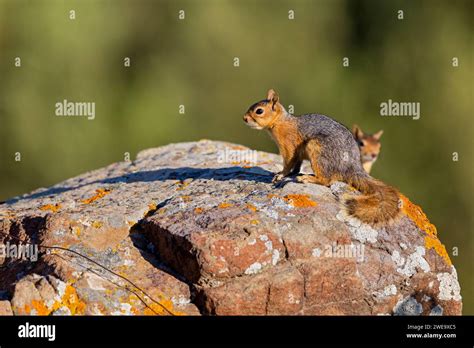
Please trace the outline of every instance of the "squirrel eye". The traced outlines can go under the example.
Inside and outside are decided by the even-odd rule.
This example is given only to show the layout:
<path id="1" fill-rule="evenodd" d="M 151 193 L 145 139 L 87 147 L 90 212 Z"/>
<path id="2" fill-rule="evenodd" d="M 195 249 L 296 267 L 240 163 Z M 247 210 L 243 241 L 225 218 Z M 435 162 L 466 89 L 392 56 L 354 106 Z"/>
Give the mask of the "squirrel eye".
<path id="1" fill-rule="evenodd" d="M 264 110 L 261 108 L 259 108 L 255 110 L 256 114 L 260 115 L 263 114 Z"/>
<path id="2" fill-rule="evenodd" d="M 364 141 L 358 140 L 357 141 L 358 145 L 362 147 L 362 146 L 366 145 L 362 142 Z"/>

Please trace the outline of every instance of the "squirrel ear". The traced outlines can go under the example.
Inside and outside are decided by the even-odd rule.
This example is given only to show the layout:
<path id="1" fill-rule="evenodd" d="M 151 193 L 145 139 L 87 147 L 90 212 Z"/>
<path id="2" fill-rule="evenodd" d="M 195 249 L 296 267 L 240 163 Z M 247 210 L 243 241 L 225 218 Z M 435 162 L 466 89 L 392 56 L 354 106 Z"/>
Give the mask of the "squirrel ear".
<path id="1" fill-rule="evenodd" d="M 357 139 L 361 138 L 364 134 L 363 132 L 358 125 L 354 124 L 352 130 L 352 132 L 355 138 Z"/>
<path id="2" fill-rule="evenodd" d="M 267 93 L 267 100 L 271 101 L 274 104 L 278 102 L 279 100 L 279 96 L 277 92 L 272 89 L 269 89 Z"/>
<path id="3" fill-rule="evenodd" d="M 270 89 L 267 93 L 267 100 L 272 103 L 272 110 L 275 110 L 275 104 L 278 103 L 279 99 L 279 96 L 277 92 L 276 92 L 272 89 Z"/>
<path id="4" fill-rule="evenodd" d="M 383 130 L 381 130 L 379 131 L 373 135 L 374 138 L 378 140 L 380 139 L 383 133 Z"/>

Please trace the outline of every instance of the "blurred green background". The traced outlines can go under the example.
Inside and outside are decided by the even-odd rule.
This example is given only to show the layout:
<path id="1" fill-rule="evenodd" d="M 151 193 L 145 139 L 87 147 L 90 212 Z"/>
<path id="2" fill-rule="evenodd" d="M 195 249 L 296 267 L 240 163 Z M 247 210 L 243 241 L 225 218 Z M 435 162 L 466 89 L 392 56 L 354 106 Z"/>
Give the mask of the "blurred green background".
<path id="1" fill-rule="evenodd" d="M 134 155 L 140 150 L 173 142 L 198 140 L 204 138 L 234 142 L 261 150 L 277 152 L 269 135 L 246 128 L 241 118 L 250 104 L 265 97 L 266 90 L 271 87 L 280 92 L 282 104 L 294 106 L 296 114 L 315 112 L 330 115 L 348 126 L 356 123 L 370 133 L 384 128 L 381 155 L 373 170 L 373 175 L 395 186 L 423 208 L 438 230 L 458 271 L 462 289 L 465 314 L 474 314 L 473 283 L 473 104 L 473 2 L 456 0 L 358 1 L 317 0 L 269 1 L 246 0 L 240 1 L 212 0 L 190 1 L 101 0 L 60 1 L 55 0 L 0 0 L 0 201 L 124 159 L 125 151 Z M 63 100 L 96 102 L 96 120 L 55 116 L 55 103 Z M 408 117 L 380 117 L 380 103 L 388 100 L 421 102 L 421 118 L 416 121 Z M 22 67 L 14 67 L 14 57 L 21 57 Z M 342 67 L 342 57 L 349 57 L 350 67 Z M 131 67 L 124 67 L 124 57 L 131 57 Z M 452 67 L 452 57 L 458 57 L 459 67 Z M 21 162 L 15 162 L 15 152 L 21 152 Z M 179 104 L 185 105 L 185 115 L 178 112 Z M 178 19 L 180 9 L 185 11 L 185 20 Z M 398 10 L 403 10 L 404 20 L 398 20 Z M 234 67 L 234 57 L 239 57 L 240 67 Z M 70 20 L 70 10 L 75 10 L 76 19 Z M 459 161 L 453 161 L 453 152 L 459 153 Z M 294 21 L 288 18 L 290 10 L 294 11 Z M 458 256 L 452 255 L 453 248 L 458 248 Z"/>

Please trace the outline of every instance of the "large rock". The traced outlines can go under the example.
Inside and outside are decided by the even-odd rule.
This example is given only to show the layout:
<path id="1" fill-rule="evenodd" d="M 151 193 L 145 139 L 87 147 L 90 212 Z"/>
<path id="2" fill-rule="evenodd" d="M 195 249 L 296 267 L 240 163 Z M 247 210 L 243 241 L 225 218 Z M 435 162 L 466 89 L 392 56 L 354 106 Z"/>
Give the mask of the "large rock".
<path id="1" fill-rule="evenodd" d="M 386 228 L 375 229 L 345 215 L 337 197 L 351 189 L 341 182 L 329 188 L 312 184 L 299 184 L 291 180 L 277 187 L 271 184 L 272 175 L 281 168 L 281 157 L 222 142 L 202 141 L 193 143 L 179 143 L 140 152 L 134 162 L 120 162 L 10 200 L 0 205 L 0 237 L 4 243 L 15 244 L 20 239 L 44 245 L 67 248 L 86 256 L 89 260 L 67 251 L 41 249 L 38 261 L 4 258 L 0 274 L 0 287 L 7 313 L 10 302 L 14 314 L 226 314 L 397 315 L 460 315 L 462 305 L 456 272 L 444 247 L 437 238 L 436 230 L 419 208 L 403 196 L 403 217 Z"/>

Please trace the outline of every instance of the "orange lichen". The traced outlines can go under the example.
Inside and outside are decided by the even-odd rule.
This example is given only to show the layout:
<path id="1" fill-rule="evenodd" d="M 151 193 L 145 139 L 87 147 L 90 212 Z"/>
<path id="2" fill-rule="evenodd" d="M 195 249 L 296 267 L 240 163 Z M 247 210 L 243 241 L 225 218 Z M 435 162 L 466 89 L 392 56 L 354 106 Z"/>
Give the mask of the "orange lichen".
<path id="1" fill-rule="evenodd" d="M 24 309 L 23 309 L 26 314 L 30 314 L 31 312 L 31 307 L 27 304 L 25 304 Z M 33 301 L 35 301 L 34 299 Z M 13 306 L 12 307 L 13 309 Z"/>
<path id="2" fill-rule="evenodd" d="M 27 304 L 24 307 L 24 312 L 27 314 L 31 314 L 31 310 L 35 310 L 36 314 L 45 316 L 48 315 L 62 307 L 67 307 L 72 315 L 80 315 L 84 314 L 85 310 L 86 304 L 80 300 L 76 292 L 75 288 L 71 285 L 67 284 L 63 295 L 59 301 L 55 301 L 50 307 L 45 305 L 44 301 L 32 300 L 31 305 Z"/>
<path id="3" fill-rule="evenodd" d="M 49 210 L 53 212 L 54 213 L 60 210 L 61 206 L 58 202 L 57 204 L 51 205 L 53 204 L 42 205 L 44 206 L 39 207 L 39 209 L 44 211 Z"/>
<path id="4" fill-rule="evenodd" d="M 233 165 L 239 165 L 243 167 L 244 168 L 252 168 L 252 162 L 248 160 L 243 160 L 239 161 L 231 161 L 230 163 Z"/>
<path id="5" fill-rule="evenodd" d="M 233 206 L 233 204 L 226 202 L 224 202 L 218 205 L 220 206 L 217 207 L 222 208 L 228 208 Z"/>
<path id="6" fill-rule="evenodd" d="M 194 213 L 197 214 L 201 214 L 203 212 L 203 208 L 197 207 L 194 209 Z"/>
<path id="7" fill-rule="evenodd" d="M 135 294 L 132 294 L 128 296 L 128 298 L 123 299 L 121 296 L 119 299 L 120 303 L 124 304 L 128 304 L 130 305 L 129 312 L 132 314 L 136 315 L 140 315 L 141 313 L 141 311 L 136 307 L 138 303 L 141 303 L 139 299 Z M 129 313 L 125 313 L 123 314 L 127 314 Z"/>
<path id="8" fill-rule="evenodd" d="M 189 187 L 190 182 L 184 182 L 180 180 L 180 181 L 175 182 L 177 183 L 175 184 L 178 185 L 177 191 L 184 190 L 188 185 Z"/>
<path id="9" fill-rule="evenodd" d="M 249 222 L 253 225 L 258 225 L 259 223 L 259 221 L 257 220 L 252 220 Z"/>
<path id="10" fill-rule="evenodd" d="M 290 194 L 285 196 L 284 195 L 284 200 L 288 203 L 294 207 L 300 208 L 304 208 L 313 207 L 317 206 L 317 203 L 310 199 L 309 195 L 297 194 Z"/>
<path id="11" fill-rule="evenodd" d="M 157 208 L 157 207 L 156 203 L 152 202 L 153 203 L 148 204 L 148 207 L 149 211 L 156 210 Z"/>
<path id="12" fill-rule="evenodd" d="M 7 219 L 15 218 L 16 215 L 9 211 L 4 211 L 6 212 L 0 212 L 0 218 Z"/>
<path id="13" fill-rule="evenodd" d="M 72 233 L 76 235 L 76 236 L 80 236 L 81 231 L 80 228 L 81 227 L 75 226 L 72 229 Z"/>
<path id="14" fill-rule="evenodd" d="M 449 255 L 445 247 L 440 241 L 437 237 L 432 237 L 427 235 L 426 237 L 425 235 L 425 245 L 426 249 L 434 249 L 438 255 L 440 255 L 446 262 L 450 267 L 452 264 L 451 259 L 450 261 Z"/>
<path id="15" fill-rule="evenodd" d="M 140 311 L 135 307 L 131 307 L 130 312 L 131 310 L 132 314 L 136 315 L 140 315 Z"/>
<path id="16" fill-rule="evenodd" d="M 186 196 L 181 196 L 182 201 L 184 202 L 188 202 L 192 200 L 191 197 L 192 196 L 184 195 Z"/>
<path id="17" fill-rule="evenodd" d="M 62 298 L 60 305 L 58 308 L 62 306 L 66 306 L 70 311 L 71 315 L 84 314 L 85 308 L 86 307 L 85 303 L 80 300 L 76 292 L 75 288 L 68 284 L 66 287 L 65 293 Z"/>
<path id="18" fill-rule="evenodd" d="M 74 287 L 69 282 L 65 288 L 64 293 L 60 300 L 56 300 L 52 305 L 48 306 L 41 300 L 32 300 L 30 304 L 26 304 L 23 308 L 23 312 L 28 315 L 31 315 L 33 310 L 36 315 L 46 316 L 61 308 L 65 307 L 69 309 L 71 315 L 82 315 L 85 313 L 86 305 L 83 301 L 81 301 Z M 120 299 L 121 303 L 126 303 L 130 304 L 130 312 L 136 315 L 143 313 L 143 315 L 171 315 L 183 315 L 184 313 L 177 311 L 173 308 L 173 303 L 170 299 L 166 298 L 162 295 L 154 295 L 157 303 L 147 299 L 146 300 L 148 307 L 142 309 L 136 305 L 141 302 L 133 293 L 128 299 L 124 298 Z M 111 297 L 115 291 L 111 289 L 106 289 L 105 293 Z"/>
<path id="19" fill-rule="evenodd" d="M 143 310 L 143 314 L 148 316 L 151 315 L 168 315 L 171 313 L 174 315 L 183 315 L 183 313 L 178 312 L 173 309 L 173 304 L 171 300 L 167 299 L 161 299 L 158 304 L 154 302 L 148 303 L 148 307 L 147 307 Z"/>
<path id="20" fill-rule="evenodd" d="M 409 217 L 416 225 L 420 229 L 424 231 L 428 234 L 433 237 L 437 237 L 437 231 L 435 225 L 431 224 L 426 215 L 421 208 L 413 203 L 405 196 L 401 194 L 400 197 L 402 201 L 402 209 L 403 213 Z"/>
<path id="21" fill-rule="evenodd" d="M 103 223 L 99 221 L 95 221 L 92 223 L 92 227 L 96 228 L 97 229 L 103 226 Z"/>
<path id="22" fill-rule="evenodd" d="M 425 245 L 426 249 L 434 249 L 436 253 L 444 259 L 448 265 L 452 265 L 451 261 L 445 247 L 439 240 L 437 236 L 437 230 L 435 226 L 430 222 L 426 215 L 419 206 L 413 203 L 404 195 L 400 194 L 400 198 L 402 202 L 402 212 L 413 221 L 418 228 L 426 233 L 425 240 Z"/>
<path id="23" fill-rule="evenodd" d="M 257 209 L 253 204 L 247 203 L 246 206 L 247 208 L 254 212 L 258 211 L 257 210 Z"/>
<path id="24" fill-rule="evenodd" d="M 88 199 L 82 200 L 82 203 L 87 204 L 89 204 L 101 198 L 110 193 L 110 190 L 108 189 L 102 189 L 102 188 L 96 190 L 96 194 Z"/>
<path id="25" fill-rule="evenodd" d="M 44 316 L 48 315 L 52 312 L 51 311 L 42 301 L 35 300 L 32 300 L 31 305 L 36 312 L 37 315 Z"/>

